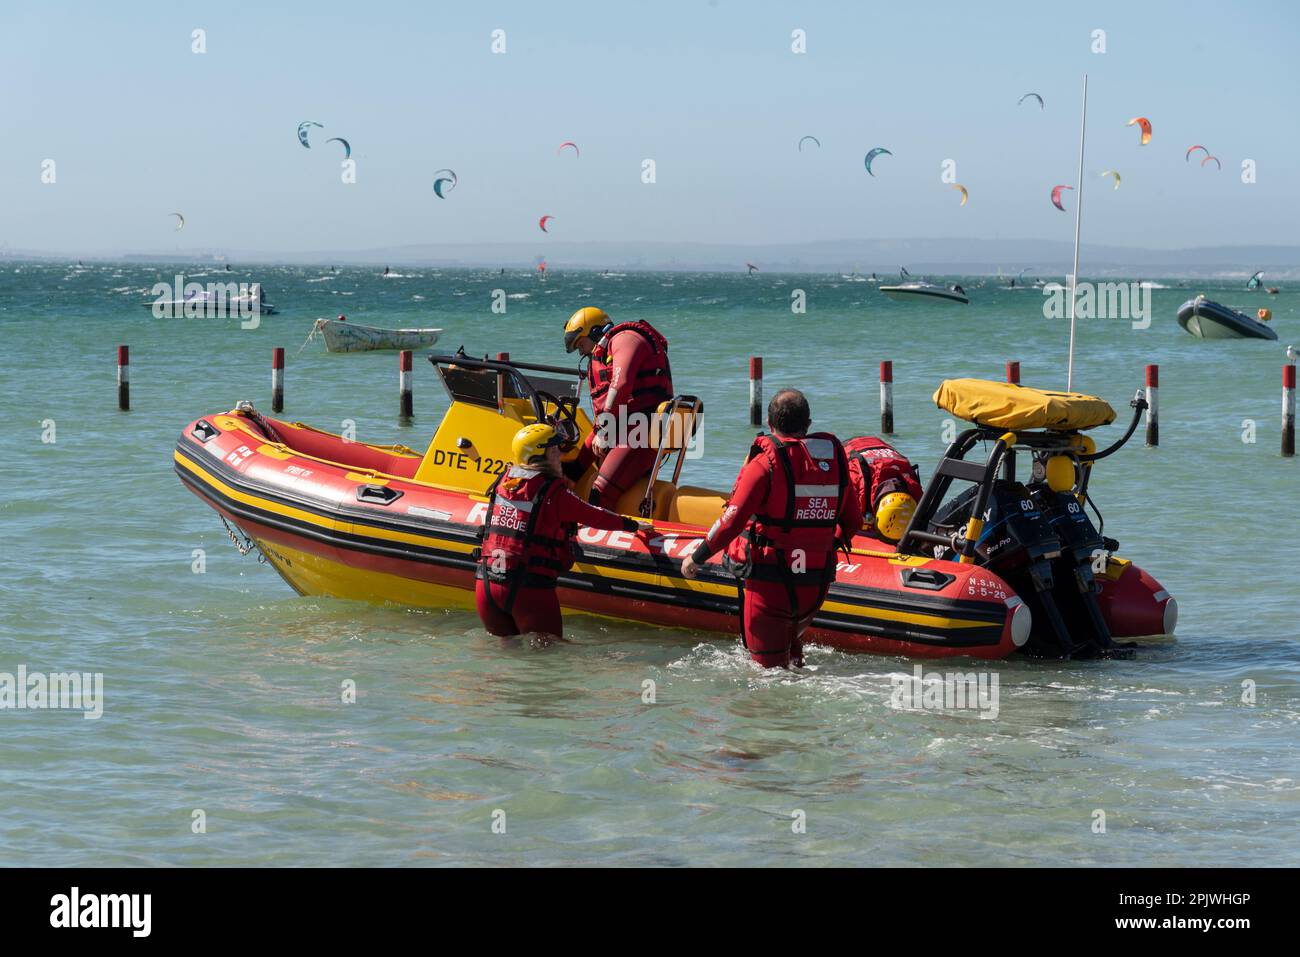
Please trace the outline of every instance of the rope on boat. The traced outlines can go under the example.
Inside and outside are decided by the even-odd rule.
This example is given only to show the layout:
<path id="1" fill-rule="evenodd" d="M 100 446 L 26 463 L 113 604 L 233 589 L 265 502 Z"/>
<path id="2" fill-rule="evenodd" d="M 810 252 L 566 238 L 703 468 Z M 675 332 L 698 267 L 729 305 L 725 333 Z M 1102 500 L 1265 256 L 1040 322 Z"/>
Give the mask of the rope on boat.
<path id="1" fill-rule="evenodd" d="M 316 337 L 320 331 L 323 323 L 329 320 L 324 319 L 317 319 L 314 322 L 311 330 L 295 355 L 300 354 Z"/>
<path id="2" fill-rule="evenodd" d="M 242 400 L 236 404 L 236 410 L 252 420 L 259 428 L 268 440 L 281 444 L 286 444 L 272 424 L 260 413 L 254 407 L 252 403 L 246 400 Z"/>
<path id="3" fill-rule="evenodd" d="M 232 543 L 242 557 L 255 550 L 257 551 L 257 559 L 259 563 L 266 564 L 268 560 L 257 544 L 245 535 L 242 542 L 223 516 L 218 515 Z"/>

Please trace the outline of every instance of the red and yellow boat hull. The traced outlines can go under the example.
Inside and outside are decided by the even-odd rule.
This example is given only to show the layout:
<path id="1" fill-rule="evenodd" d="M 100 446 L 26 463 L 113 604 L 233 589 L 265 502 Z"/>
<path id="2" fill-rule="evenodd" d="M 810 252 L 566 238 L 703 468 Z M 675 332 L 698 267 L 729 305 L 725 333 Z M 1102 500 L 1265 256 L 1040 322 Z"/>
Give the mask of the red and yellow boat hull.
<path id="1" fill-rule="evenodd" d="M 277 442 L 239 412 L 198 419 L 184 429 L 174 452 L 175 471 L 186 486 L 257 544 L 269 563 L 298 593 L 417 607 L 473 609 L 475 562 L 471 556 L 487 507 L 483 495 L 414 478 L 424 456 L 405 448 L 361 445 L 299 425 L 270 420 Z M 844 563 L 806 640 L 849 651 L 924 657 L 964 656 L 997 660 L 1014 652 L 1029 636 L 1029 610 L 999 576 L 978 566 L 918 557 L 900 557 L 863 536 Z M 581 555 L 572 570 L 560 578 L 558 595 L 566 610 L 685 629 L 739 635 L 738 586 L 714 556 L 696 581 L 680 576 L 680 561 L 702 537 L 709 522 L 656 521 L 649 537 L 583 528 L 578 533 Z M 489 459 L 466 468 L 492 468 Z"/>

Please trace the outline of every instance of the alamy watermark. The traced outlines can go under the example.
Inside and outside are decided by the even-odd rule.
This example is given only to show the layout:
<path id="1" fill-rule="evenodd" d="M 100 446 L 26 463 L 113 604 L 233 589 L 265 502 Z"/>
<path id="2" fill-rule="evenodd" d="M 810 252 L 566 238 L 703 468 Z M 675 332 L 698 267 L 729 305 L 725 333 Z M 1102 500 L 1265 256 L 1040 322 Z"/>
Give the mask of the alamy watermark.
<path id="1" fill-rule="evenodd" d="M 668 450 L 684 450 L 685 459 L 700 459 L 704 454 L 703 431 L 698 425 L 697 418 L 680 408 L 674 414 L 638 412 L 630 412 L 621 405 L 616 413 L 604 412 L 597 414 L 594 424 L 596 443 L 606 449 L 621 447 L 636 449 L 661 448 Z"/>
<path id="2" fill-rule="evenodd" d="M 925 672 L 921 665 L 916 665 L 912 675 L 891 675 L 892 690 L 890 700 L 891 707 L 901 710 L 946 711 L 971 710 L 978 711 L 981 718 L 995 719 L 999 713 L 999 674 L 990 672 L 951 673 Z"/>
<path id="3" fill-rule="evenodd" d="M 0 672 L 0 710 L 81 710 L 86 720 L 96 720 L 103 715 L 103 673 L 57 672 L 51 673 L 29 672 L 25 665 L 19 665 L 16 673 Z"/>
<path id="4" fill-rule="evenodd" d="M 252 329 L 258 328 L 265 298 L 260 283 L 212 283 L 184 282 L 184 276 L 177 274 L 173 283 L 159 282 L 152 287 L 151 294 L 154 298 L 152 311 L 155 318 L 241 318 L 241 328 Z"/>
<path id="5" fill-rule="evenodd" d="M 1144 283 L 1102 283 L 1080 282 L 1075 286 L 1075 318 L 1080 319 L 1117 319 L 1130 321 L 1133 329 L 1147 329 L 1152 320 L 1152 300 L 1151 285 Z M 1043 316 L 1048 319 L 1064 319 L 1069 317 L 1069 288 L 1058 283 L 1048 283 L 1043 288 Z"/>

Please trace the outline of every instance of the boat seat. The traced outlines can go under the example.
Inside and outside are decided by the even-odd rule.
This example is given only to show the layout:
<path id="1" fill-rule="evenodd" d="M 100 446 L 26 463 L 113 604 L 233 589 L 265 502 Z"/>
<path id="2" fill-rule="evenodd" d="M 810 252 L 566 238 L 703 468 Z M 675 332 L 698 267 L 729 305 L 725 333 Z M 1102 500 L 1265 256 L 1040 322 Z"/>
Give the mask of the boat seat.
<path id="1" fill-rule="evenodd" d="M 665 520 L 682 524 L 693 525 L 708 529 L 721 515 L 727 498 L 723 493 L 710 489 L 688 486 L 682 486 L 676 489 L 664 516 Z"/>
<path id="2" fill-rule="evenodd" d="M 612 510 L 620 514 L 640 518 L 640 505 L 643 500 L 646 486 L 646 476 L 621 495 L 617 503 Z M 669 520 L 670 509 L 678 491 L 671 483 L 663 480 L 656 480 L 654 486 L 654 510 L 653 519 L 662 521 Z"/>

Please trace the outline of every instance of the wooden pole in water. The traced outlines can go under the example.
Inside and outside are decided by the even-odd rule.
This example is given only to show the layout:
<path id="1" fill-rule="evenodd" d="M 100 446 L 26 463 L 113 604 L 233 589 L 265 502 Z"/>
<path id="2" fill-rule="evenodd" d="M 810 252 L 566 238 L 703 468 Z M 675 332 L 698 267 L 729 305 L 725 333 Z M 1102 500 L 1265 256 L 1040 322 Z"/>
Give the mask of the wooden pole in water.
<path id="1" fill-rule="evenodd" d="M 750 424 L 757 427 L 761 427 L 763 423 L 762 402 L 763 359 L 756 356 L 749 359 L 749 396 Z"/>
<path id="2" fill-rule="evenodd" d="M 401 419 L 408 420 L 412 418 L 413 412 L 412 378 L 413 356 L 412 350 L 401 350 L 399 357 L 399 414 Z"/>
<path id="3" fill-rule="evenodd" d="M 119 345 L 117 352 L 117 369 L 118 403 L 119 410 L 126 411 L 130 410 L 129 387 L 129 345 Z"/>
<path id="4" fill-rule="evenodd" d="M 892 361 L 885 361 L 880 362 L 881 433 L 885 435 L 892 435 L 894 431 L 893 386 L 893 378 Z"/>
<path id="5" fill-rule="evenodd" d="M 1283 415 L 1282 456 L 1291 457 L 1295 455 L 1296 382 L 1296 364 L 1288 363 L 1283 366 L 1283 383 L 1282 406 Z"/>
<path id="6" fill-rule="evenodd" d="M 283 347 L 275 347 L 273 351 L 272 378 L 272 411 L 278 413 L 283 411 L 283 398 L 285 351 Z"/>
<path id="7" fill-rule="evenodd" d="M 1148 404 L 1146 412 L 1146 446 L 1151 447 L 1157 447 L 1159 443 L 1158 408 L 1158 365 L 1148 364 L 1146 368 L 1146 397 Z"/>
<path id="8" fill-rule="evenodd" d="M 1006 381 L 1011 384 L 1020 384 L 1020 361 L 1008 361 L 1006 364 Z"/>

